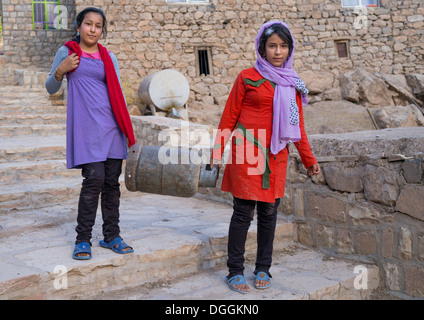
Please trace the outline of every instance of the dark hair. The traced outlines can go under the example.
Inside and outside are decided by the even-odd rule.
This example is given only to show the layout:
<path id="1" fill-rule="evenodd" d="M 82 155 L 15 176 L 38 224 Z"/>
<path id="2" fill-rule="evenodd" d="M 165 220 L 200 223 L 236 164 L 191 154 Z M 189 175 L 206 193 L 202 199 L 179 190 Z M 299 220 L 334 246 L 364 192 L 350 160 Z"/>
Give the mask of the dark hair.
<path id="1" fill-rule="evenodd" d="M 97 13 L 101 15 L 103 19 L 102 32 L 102 37 L 105 38 L 107 34 L 107 22 L 106 17 L 103 11 L 100 9 L 93 7 L 88 7 L 80 12 L 77 17 L 74 24 L 74 29 L 75 33 L 72 37 L 72 40 L 77 42 L 80 43 L 80 37 L 81 36 L 77 35 L 77 30 L 81 25 L 83 21 L 86 14 L 90 12 L 93 12 Z"/>
<path id="2" fill-rule="evenodd" d="M 266 43 L 268 39 L 272 34 L 277 33 L 278 36 L 288 44 L 289 48 L 289 53 L 288 57 L 290 57 L 293 49 L 293 39 L 291 35 L 289 30 L 284 26 L 280 24 L 277 23 L 272 25 L 265 29 L 259 41 L 258 52 L 263 58 L 265 55 L 265 49 Z"/>

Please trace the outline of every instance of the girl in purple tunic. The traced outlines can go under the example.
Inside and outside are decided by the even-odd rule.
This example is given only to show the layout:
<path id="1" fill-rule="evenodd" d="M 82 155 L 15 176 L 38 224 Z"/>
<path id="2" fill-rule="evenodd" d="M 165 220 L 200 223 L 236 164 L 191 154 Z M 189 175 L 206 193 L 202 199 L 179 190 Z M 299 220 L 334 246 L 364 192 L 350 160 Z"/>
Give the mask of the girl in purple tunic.
<path id="1" fill-rule="evenodd" d="M 92 229 L 94 225 L 100 193 L 104 240 L 100 241 L 101 246 L 109 248 L 118 253 L 126 253 L 133 252 L 133 248 L 127 245 L 120 236 L 119 219 L 120 186 L 119 177 L 122 171 L 122 160 L 127 158 L 126 137 L 120 128 L 113 112 L 106 82 L 105 67 L 98 48 L 98 41 L 102 35 L 106 37 L 107 25 L 105 14 L 99 8 L 86 8 L 77 17 L 75 24 L 75 33 L 73 40 L 79 43 L 82 52 L 81 59 L 64 45 L 59 49 L 55 57 L 49 77 L 46 82 L 47 91 L 52 94 L 59 90 L 64 74 L 67 73 L 68 90 L 67 113 L 67 168 L 81 168 L 84 179 L 82 185 L 78 206 L 78 213 L 76 230 L 77 234 L 73 258 L 79 260 L 91 259 L 91 243 Z M 120 80 L 119 66 L 115 55 L 109 51 L 117 76 Z"/>

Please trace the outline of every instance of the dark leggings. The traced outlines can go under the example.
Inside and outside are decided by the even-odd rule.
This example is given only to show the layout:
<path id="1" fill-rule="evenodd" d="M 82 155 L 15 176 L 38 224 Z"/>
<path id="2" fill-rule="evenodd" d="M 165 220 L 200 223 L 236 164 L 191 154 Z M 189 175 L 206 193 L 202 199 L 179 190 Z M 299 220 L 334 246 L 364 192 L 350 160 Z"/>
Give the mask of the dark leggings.
<path id="1" fill-rule="evenodd" d="M 260 271 L 267 272 L 271 278 L 269 271 L 272 261 L 273 244 L 277 217 L 277 209 L 281 199 L 276 199 L 275 203 L 271 203 L 252 200 L 246 200 L 234 197 L 233 204 L 233 213 L 229 227 L 228 246 L 228 255 L 227 266 L 229 269 L 229 277 L 236 275 L 243 275 L 244 267 L 244 260 L 245 246 L 248 230 L 254 215 L 255 207 L 257 207 L 257 218 L 258 222 L 257 229 L 257 241 L 258 245 L 256 262 L 255 267 L 255 274 Z"/>
<path id="2" fill-rule="evenodd" d="M 120 188 L 119 177 L 122 171 L 122 159 L 108 159 L 103 162 L 90 163 L 82 165 L 82 176 L 84 177 L 80 194 L 78 208 L 77 225 L 76 229 L 77 234 L 76 243 L 85 242 L 91 243 L 92 229 L 95 222 L 99 199 L 101 194 L 101 207 L 103 222 L 102 228 L 105 242 L 109 242 L 120 235 L 119 220 Z"/>

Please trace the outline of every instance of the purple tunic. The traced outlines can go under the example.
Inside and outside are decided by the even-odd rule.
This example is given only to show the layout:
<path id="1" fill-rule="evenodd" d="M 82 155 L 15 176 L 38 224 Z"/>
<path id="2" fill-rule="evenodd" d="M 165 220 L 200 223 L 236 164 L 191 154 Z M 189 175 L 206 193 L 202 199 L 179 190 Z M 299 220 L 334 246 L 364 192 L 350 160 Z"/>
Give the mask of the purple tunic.
<path id="1" fill-rule="evenodd" d="M 99 59 L 87 58 L 83 56 L 80 60 L 79 66 L 73 73 L 69 73 L 67 78 L 68 84 L 67 125 L 67 168 L 80 168 L 82 164 L 106 161 L 107 158 L 120 159 L 126 159 L 127 153 L 126 139 L 124 134 L 119 127 L 115 118 L 110 102 L 107 87 L 103 61 Z"/>

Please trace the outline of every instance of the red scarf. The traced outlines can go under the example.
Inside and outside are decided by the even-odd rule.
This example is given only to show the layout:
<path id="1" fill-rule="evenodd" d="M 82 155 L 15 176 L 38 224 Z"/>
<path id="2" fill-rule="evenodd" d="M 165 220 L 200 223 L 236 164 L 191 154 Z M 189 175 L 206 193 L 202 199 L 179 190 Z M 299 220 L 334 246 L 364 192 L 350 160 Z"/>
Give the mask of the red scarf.
<path id="1" fill-rule="evenodd" d="M 106 79 L 109 96 L 113 112 L 120 128 L 127 138 L 128 146 L 129 147 L 136 143 L 132 125 L 126 104 L 112 60 L 106 48 L 99 44 L 98 45 L 100 55 L 105 67 Z M 64 44 L 72 51 L 70 52 L 76 53 L 81 61 L 82 51 L 78 43 L 74 41 L 69 41 Z M 75 69 L 70 72 L 73 72 L 77 69 Z"/>

